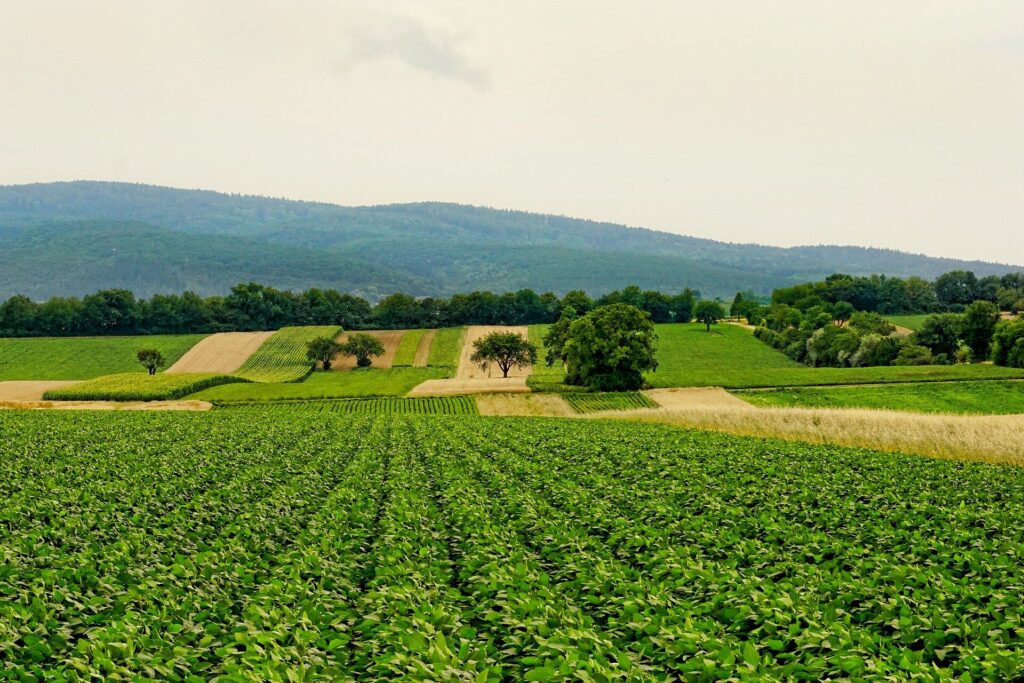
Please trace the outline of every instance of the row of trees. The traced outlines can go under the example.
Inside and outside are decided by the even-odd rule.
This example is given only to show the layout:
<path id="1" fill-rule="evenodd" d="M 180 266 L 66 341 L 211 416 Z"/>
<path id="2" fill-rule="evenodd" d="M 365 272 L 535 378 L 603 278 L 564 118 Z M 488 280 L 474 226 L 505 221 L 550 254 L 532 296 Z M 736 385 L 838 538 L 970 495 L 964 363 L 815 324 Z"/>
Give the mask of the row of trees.
<path id="1" fill-rule="evenodd" d="M 699 294 L 690 289 L 672 295 L 631 286 L 594 299 L 578 289 L 559 297 L 551 292 L 539 294 L 529 289 L 501 294 L 486 291 L 455 295 L 449 298 L 416 298 L 399 292 L 372 305 L 365 299 L 329 289 L 314 288 L 298 292 L 285 291 L 255 283 L 237 284 L 227 296 L 202 297 L 191 292 L 140 299 L 128 290 L 105 290 L 80 298 L 54 297 L 42 303 L 17 295 L 0 304 L 0 336 L 51 336 L 180 333 L 275 329 L 289 325 L 340 325 L 346 330 L 438 327 L 468 324 L 503 324 L 516 325 L 555 322 L 569 306 L 582 315 L 599 306 L 624 303 L 646 312 L 654 322 L 690 322 Z"/>
<path id="2" fill-rule="evenodd" d="M 888 277 L 883 275 L 859 276 L 835 274 L 820 282 L 807 283 L 775 290 L 771 298 L 772 304 L 784 304 L 805 312 L 814 307 L 845 302 L 853 306 L 854 310 L 876 312 L 883 314 L 949 312 L 961 312 L 974 301 L 988 301 L 1007 311 L 1024 311 L 1024 273 L 1019 272 L 998 276 L 987 276 L 979 279 L 972 272 L 959 270 L 943 274 L 933 282 L 914 276 L 906 278 Z"/>

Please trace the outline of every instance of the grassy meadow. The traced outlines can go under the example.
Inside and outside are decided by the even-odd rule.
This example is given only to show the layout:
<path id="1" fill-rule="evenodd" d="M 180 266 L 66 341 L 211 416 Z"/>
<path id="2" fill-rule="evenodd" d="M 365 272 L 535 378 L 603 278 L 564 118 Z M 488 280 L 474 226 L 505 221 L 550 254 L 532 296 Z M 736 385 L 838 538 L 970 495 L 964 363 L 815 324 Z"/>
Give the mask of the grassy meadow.
<path id="1" fill-rule="evenodd" d="M 393 363 L 393 367 L 411 367 L 414 362 L 417 349 L 423 336 L 428 331 L 425 329 L 413 329 L 405 332 L 400 341 Z"/>
<path id="2" fill-rule="evenodd" d="M 155 348 L 162 352 L 168 368 L 193 346 L 206 336 L 202 334 L 183 335 L 35 338 L 0 338 L 0 381 L 13 380 L 83 380 L 116 373 L 146 373 L 145 369 L 136 360 L 136 351 L 141 348 Z"/>
<path id="3" fill-rule="evenodd" d="M 449 372 L 444 368 L 391 368 L 381 369 L 371 368 L 341 371 L 315 372 L 301 382 L 260 383 L 225 385 L 204 390 L 188 397 L 222 403 L 240 402 L 285 401 L 386 396 L 402 396 L 424 380 L 445 378 Z"/>
<path id="4" fill-rule="evenodd" d="M 466 330 L 465 327 L 439 328 L 430 349 L 428 366 L 434 368 L 448 368 L 453 374 L 458 365 Z"/>
<path id="5" fill-rule="evenodd" d="M 931 314 L 913 314 L 911 315 L 886 315 L 885 319 L 895 325 L 909 329 L 913 331 L 920 331 L 923 321 Z"/>
<path id="6" fill-rule="evenodd" d="M 972 381 L 893 384 L 886 385 L 789 388 L 736 392 L 737 396 L 756 406 L 776 406 L 818 408 L 868 408 L 933 413 L 992 415 L 1024 413 L 1024 381 Z"/>

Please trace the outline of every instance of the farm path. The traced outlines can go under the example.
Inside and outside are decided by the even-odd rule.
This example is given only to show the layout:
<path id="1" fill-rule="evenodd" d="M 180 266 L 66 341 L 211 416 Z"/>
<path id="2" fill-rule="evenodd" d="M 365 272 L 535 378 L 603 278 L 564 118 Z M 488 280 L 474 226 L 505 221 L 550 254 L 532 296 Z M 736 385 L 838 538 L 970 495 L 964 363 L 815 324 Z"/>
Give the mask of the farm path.
<path id="1" fill-rule="evenodd" d="M 372 368 L 392 368 L 402 337 L 406 334 L 406 330 L 376 330 L 359 333 L 367 334 L 378 339 L 384 348 L 384 355 L 372 358 Z M 337 354 L 332 361 L 332 370 L 349 370 L 356 367 L 356 361 L 354 357 L 342 354 Z M 352 333 L 346 332 L 338 337 L 339 343 L 344 343 Z"/>
<path id="2" fill-rule="evenodd" d="M 413 363 L 413 367 L 428 367 L 430 351 L 437 333 L 437 329 L 429 329 L 422 335 L 418 344 Z"/>
<path id="3" fill-rule="evenodd" d="M 40 401 L 46 391 L 60 388 L 77 383 L 73 381 L 50 381 L 20 380 L 18 381 L 6 381 L 0 382 L 0 402 L 17 401 Z"/>
<path id="4" fill-rule="evenodd" d="M 170 374 L 197 373 L 214 373 L 229 374 L 238 370 L 245 362 L 273 333 L 268 331 L 258 332 L 229 332 L 213 334 L 201 340 L 181 357 L 177 362 L 164 372 Z"/>

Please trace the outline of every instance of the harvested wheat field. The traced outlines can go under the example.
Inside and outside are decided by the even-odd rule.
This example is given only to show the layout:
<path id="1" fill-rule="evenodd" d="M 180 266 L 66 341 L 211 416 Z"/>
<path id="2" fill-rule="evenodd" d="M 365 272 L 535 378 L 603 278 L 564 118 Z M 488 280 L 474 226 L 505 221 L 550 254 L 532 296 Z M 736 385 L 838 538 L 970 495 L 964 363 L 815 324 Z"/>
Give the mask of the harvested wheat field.
<path id="1" fill-rule="evenodd" d="M 953 459 L 1024 465 L 1024 415 L 987 416 L 939 415 L 882 410 L 847 409 L 757 408 L 745 403 L 741 406 L 694 407 L 684 409 L 649 409 L 601 416 L 664 423 L 700 429 L 746 435 L 852 446 Z"/>
<path id="2" fill-rule="evenodd" d="M 54 401 L 32 400 L 0 400 L 0 409 L 43 410 L 114 410 L 137 411 L 208 411 L 213 407 L 209 402 L 197 400 L 133 402 L 93 401 Z"/>
<path id="3" fill-rule="evenodd" d="M 576 414 L 570 405 L 558 394 L 546 394 L 521 393 L 517 394 L 482 394 L 476 398 L 479 415 L 496 416 L 531 416 L 572 417 Z"/>
<path id="4" fill-rule="evenodd" d="M 530 338 L 528 328 L 524 326 L 471 326 L 467 328 L 461 353 L 456 377 L 460 379 L 481 379 L 502 378 L 502 371 L 492 362 L 485 370 L 469 359 L 474 352 L 473 342 L 495 332 L 512 332 L 517 333 L 526 339 Z M 526 378 L 532 373 L 532 367 L 512 368 L 509 373 L 509 378 L 518 377 Z"/>
<path id="5" fill-rule="evenodd" d="M 213 334 L 201 340 L 181 357 L 177 362 L 164 372 L 171 374 L 198 373 L 212 373 L 229 374 L 239 369 L 245 362 L 273 333 L 268 331 L 258 332 L 229 332 Z"/>
<path id="6" fill-rule="evenodd" d="M 39 381 L 29 380 L 27 381 L 8 381 L 0 382 L 0 402 L 15 401 L 41 401 L 45 391 L 62 388 L 77 383 L 73 381 Z"/>
<path id="7" fill-rule="evenodd" d="M 697 387 L 695 388 L 666 388 L 650 390 L 643 392 L 663 408 L 671 410 L 680 410 L 696 408 L 721 407 L 751 407 L 749 404 L 721 388 L 715 387 Z"/>
<path id="8" fill-rule="evenodd" d="M 429 357 L 432 345 L 437 333 L 437 329 L 429 329 L 422 335 L 418 344 L 413 363 L 413 367 L 427 367 L 429 362 Z"/>
<path id="9" fill-rule="evenodd" d="M 372 367 L 379 368 L 392 368 L 402 338 L 405 334 L 406 330 L 378 330 L 376 331 L 357 332 L 378 338 L 385 351 L 383 355 L 372 358 Z M 339 354 L 332 359 L 332 370 L 349 370 L 356 367 L 356 361 L 355 357 Z M 339 343 L 345 343 L 350 333 L 344 333 L 338 337 Z"/>
<path id="10" fill-rule="evenodd" d="M 422 396 L 448 396 L 493 393 L 527 393 L 531 391 L 526 382 L 526 377 L 514 377 L 504 378 L 500 377 L 495 378 L 467 379 L 460 378 L 428 380 L 414 387 L 407 395 L 411 397 Z"/>

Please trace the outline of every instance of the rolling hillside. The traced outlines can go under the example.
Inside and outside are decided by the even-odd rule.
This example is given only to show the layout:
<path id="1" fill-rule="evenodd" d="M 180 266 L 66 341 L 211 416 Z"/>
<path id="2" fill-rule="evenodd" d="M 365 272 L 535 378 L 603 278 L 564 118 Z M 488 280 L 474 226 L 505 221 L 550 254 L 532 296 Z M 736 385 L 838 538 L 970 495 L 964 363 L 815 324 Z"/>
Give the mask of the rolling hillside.
<path id="1" fill-rule="evenodd" d="M 632 284 L 669 291 L 689 286 L 711 296 L 729 296 L 742 288 L 766 293 L 776 286 L 823 277 L 834 272 L 934 276 L 961 267 L 981 275 L 1017 269 L 1006 265 L 933 258 L 887 250 L 829 246 L 788 248 L 735 244 L 571 218 L 439 203 L 355 207 L 129 184 L 85 181 L 0 187 L 0 299 L 20 292 L 39 299 L 53 295 L 79 295 L 106 287 L 127 287 L 142 295 L 190 289 L 204 295 L 222 293 L 237 282 L 249 279 L 284 288 L 328 286 L 375 298 L 400 289 L 418 295 L 444 295 L 476 289 L 512 290 L 524 287 L 561 292 L 578 287 L 596 293 Z"/>

